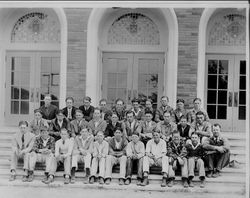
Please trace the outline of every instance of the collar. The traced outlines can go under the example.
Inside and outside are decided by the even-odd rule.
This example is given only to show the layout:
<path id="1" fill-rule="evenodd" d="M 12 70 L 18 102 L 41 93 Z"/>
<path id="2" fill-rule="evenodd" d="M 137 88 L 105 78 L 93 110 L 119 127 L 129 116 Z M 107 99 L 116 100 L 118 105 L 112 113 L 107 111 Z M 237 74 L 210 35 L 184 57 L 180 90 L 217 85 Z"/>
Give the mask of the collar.
<path id="1" fill-rule="evenodd" d="M 194 150 L 200 145 L 199 141 L 195 147 L 191 142 L 191 145 Z"/>

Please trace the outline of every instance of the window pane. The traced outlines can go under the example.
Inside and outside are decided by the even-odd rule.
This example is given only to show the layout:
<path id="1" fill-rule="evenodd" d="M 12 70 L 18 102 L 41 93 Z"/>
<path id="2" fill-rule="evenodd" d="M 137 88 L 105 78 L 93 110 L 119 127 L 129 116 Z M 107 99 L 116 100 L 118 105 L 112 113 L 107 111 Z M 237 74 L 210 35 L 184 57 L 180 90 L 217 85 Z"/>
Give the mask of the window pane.
<path id="1" fill-rule="evenodd" d="M 245 120 L 246 118 L 246 107 L 244 106 L 239 106 L 239 115 L 238 116 L 239 120 Z"/>
<path id="2" fill-rule="evenodd" d="M 21 85 L 26 85 L 27 86 L 28 85 L 29 87 L 30 83 L 30 73 L 28 72 L 21 72 L 19 73 L 21 81 Z"/>
<path id="3" fill-rule="evenodd" d="M 51 57 L 41 57 L 41 72 L 44 73 L 51 73 Z"/>
<path id="4" fill-rule="evenodd" d="M 21 114 L 29 114 L 29 102 L 27 101 L 21 101 Z"/>
<path id="5" fill-rule="evenodd" d="M 19 85 L 20 83 L 20 76 L 21 78 L 20 72 L 12 72 L 11 75 L 11 84 L 14 85 Z"/>
<path id="6" fill-rule="evenodd" d="M 216 104 L 217 103 L 216 101 L 217 93 L 216 95 L 217 91 L 214 91 L 208 90 L 207 95 L 207 103 L 210 104 Z"/>
<path id="7" fill-rule="evenodd" d="M 228 83 L 228 76 L 226 75 L 219 75 L 219 83 L 218 88 L 221 89 L 227 89 Z"/>
<path id="8" fill-rule="evenodd" d="M 149 65 L 149 61 L 146 59 L 140 59 L 139 62 L 139 73 L 146 73 L 147 74 L 148 73 Z"/>
<path id="9" fill-rule="evenodd" d="M 19 114 L 19 102 L 17 101 L 11 101 L 11 114 Z"/>
<path id="10" fill-rule="evenodd" d="M 148 84 L 148 75 L 146 74 L 139 74 L 138 77 L 138 89 L 142 88 L 146 88 Z"/>
<path id="11" fill-rule="evenodd" d="M 218 62 L 217 60 L 208 60 L 208 74 L 217 74 L 217 70 Z"/>
<path id="12" fill-rule="evenodd" d="M 117 62 L 117 71 L 123 73 L 127 73 L 127 66 L 128 62 L 127 64 L 128 60 L 126 59 L 118 59 Z"/>
<path id="13" fill-rule="evenodd" d="M 245 105 L 246 103 L 246 92 L 244 91 L 240 91 L 239 94 L 239 104 L 241 105 Z"/>
<path id="14" fill-rule="evenodd" d="M 207 112 L 208 114 L 210 119 L 216 119 L 216 105 L 207 105 Z"/>
<path id="15" fill-rule="evenodd" d="M 60 58 L 58 57 L 52 57 L 52 73 L 57 74 L 59 74 L 60 70 Z"/>
<path id="16" fill-rule="evenodd" d="M 17 87 L 11 87 L 11 99 L 19 99 L 19 88 Z"/>
<path id="17" fill-rule="evenodd" d="M 108 71 L 117 72 L 117 59 L 114 59 L 110 58 L 109 60 L 108 58 L 107 69 Z M 106 69 L 105 67 L 104 69 Z"/>
<path id="18" fill-rule="evenodd" d="M 16 66 L 15 57 L 11 57 L 11 70 L 16 70 Z"/>
<path id="19" fill-rule="evenodd" d="M 227 91 L 218 91 L 218 104 L 227 104 Z"/>
<path id="20" fill-rule="evenodd" d="M 240 76 L 240 89 L 246 89 L 246 76 Z"/>
<path id="21" fill-rule="evenodd" d="M 228 60 L 219 60 L 219 74 L 228 74 Z"/>
<path id="22" fill-rule="evenodd" d="M 110 88 L 115 88 L 117 86 L 116 83 L 116 74 L 112 73 L 108 73 L 107 79 L 108 77 L 107 81 L 108 81 L 107 85 L 108 84 L 107 86 Z"/>
<path id="23" fill-rule="evenodd" d="M 25 72 L 29 72 L 30 70 L 30 58 L 28 57 L 21 57 L 21 71 Z"/>
<path id="24" fill-rule="evenodd" d="M 22 87 L 21 90 L 21 99 L 29 99 L 29 88 L 25 87 Z"/>
<path id="25" fill-rule="evenodd" d="M 227 106 L 218 106 L 217 113 L 217 119 L 227 119 Z"/>
<path id="26" fill-rule="evenodd" d="M 159 65 L 158 61 L 159 63 L 158 59 L 153 59 L 149 61 L 149 73 L 158 73 L 158 66 Z"/>
<path id="27" fill-rule="evenodd" d="M 240 74 L 246 74 L 246 61 L 244 60 L 245 61 L 240 61 Z"/>
<path id="28" fill-rule="evenodd" d="M 117 74 L 117 87 L 120 88 L 126 88 L 127 86 L 127 74 L 126 73 L 124 74 Z"/>
<path id="29" fill-rule="evenodd" d="M 216 89 L 217 87 L 217 76 L 215 75 L 208 75 L 208 89 Z"/>

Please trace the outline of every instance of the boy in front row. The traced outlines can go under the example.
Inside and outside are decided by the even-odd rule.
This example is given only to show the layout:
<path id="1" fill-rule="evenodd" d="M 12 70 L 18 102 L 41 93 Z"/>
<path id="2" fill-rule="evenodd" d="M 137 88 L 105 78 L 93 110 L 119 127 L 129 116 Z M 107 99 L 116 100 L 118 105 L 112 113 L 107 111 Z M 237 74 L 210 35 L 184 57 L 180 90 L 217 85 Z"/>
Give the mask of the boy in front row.
<path id="1" fill-rule="evenodd" d="M 61 137 L 62 138 L 58 140 L 55 145 L 55 156 L 56 160 L 54 162 L 53 159 L 50 167 L 49 176 L 49 178 L 44 183 L 48 184 L 53 182 L 54 180 L 55 173 L 57 168 L 57 163 L 61 162 L 62 163 L 64 164 L 64 184 L 69 184 L 70 180 L 70 174 L 71 162 L 71 158 L 73 147 L 73 143 L 72 139 L 69 139 L 69 134 L 67 130 L 68 129 L 63 128 L 60 133 Z"/>
<path id="2" fill-rule="evenodd" d="M 28 167 L 29 154 L 33 146 L 35 138 L 35 135 L 28 131 L 28 123 L 25 121 L 20 121 L 19 124 L 19 129 L 20 131 L 16 133 L 12 140 L 12 147 L 11 162 L 11 166 L 10 170 L 11 174 L 9 180 L 10 181 L 11 181 L 15 180 L 16 176 L 16 170 L 18 159 L 22 158 L 24 162 L 23 171 L 24 169 L 23 182 L 29 181 L 28 180 L 29 176 Z"/>

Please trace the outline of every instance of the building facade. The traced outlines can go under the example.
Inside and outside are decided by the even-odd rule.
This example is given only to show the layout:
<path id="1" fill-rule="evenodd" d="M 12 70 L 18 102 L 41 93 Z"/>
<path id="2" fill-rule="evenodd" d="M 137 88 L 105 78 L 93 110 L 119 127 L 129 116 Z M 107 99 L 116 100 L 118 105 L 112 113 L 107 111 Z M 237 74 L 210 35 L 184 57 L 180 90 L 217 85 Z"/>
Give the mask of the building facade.
<path id="1" fill-rule="evenodd" d="M 50 93 L 55 104 L 61 107 L 65 106 L 65 98 L 72 95 L 75 100 L 75 106 L 80 106 L 85 95 L 92 97 L 92 105 L 97 106 L 100 98 L 107 98 L 110 105 L 117 98 L 122 98 L 129 104 L 134 97 L 139 97 L 142 102 L 151 97 L 155 105 L 159 105 L 160 97 L 165 94 L 169 97 L 170 105 L 175 107 L 176 99 L 183 98 L 186 102 L 186 108 L 192 108 L 192 100 L 197 97 L 201 97 L 203 107 L 207 110 L 212 121 L 221 123 L 225 131 L 234 132 L 245 132 L 247 105 L 246 106 L 248 74 L 248 5 L 242 1 L 242 4 L 230 4 L 226 7 L 221 5 L 207 6 L 197 4 L 182 7 L 178 4 L 166 4 L 150 7 L 146 4 L 116 7 L 109 5 L 97 7 L 96 6 L 60 4 L 56 6 L 41 5 L 37 7 L 1 7 L 0 12 L 0 32 L 1 36 L 0 55 L 2 74 L 0 82 L 1 95 L 0 99 L 1 125 L 6 126 L 16 125 L 20 119 L 31 120 L 33 116 L 33 110 L 39 107 L 43 102 L 44 95 Z"/>

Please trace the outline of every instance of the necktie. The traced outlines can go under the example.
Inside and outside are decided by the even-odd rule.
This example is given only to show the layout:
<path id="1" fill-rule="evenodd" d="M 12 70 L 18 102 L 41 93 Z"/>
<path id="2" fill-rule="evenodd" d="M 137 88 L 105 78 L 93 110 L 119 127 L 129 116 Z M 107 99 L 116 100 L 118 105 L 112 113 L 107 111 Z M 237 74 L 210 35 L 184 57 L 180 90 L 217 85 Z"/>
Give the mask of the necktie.
<path id="1" fill-rule="evenodd" d="M 63 140 L 62 142 L 63 146 L 65 144 L 65 140 Z"/>
<path id="2" fill-rule="evenodd" d="M 21 139 L 22 141 L 22 149 L 24 149 L 24 134 L 23 134 Z"/>

